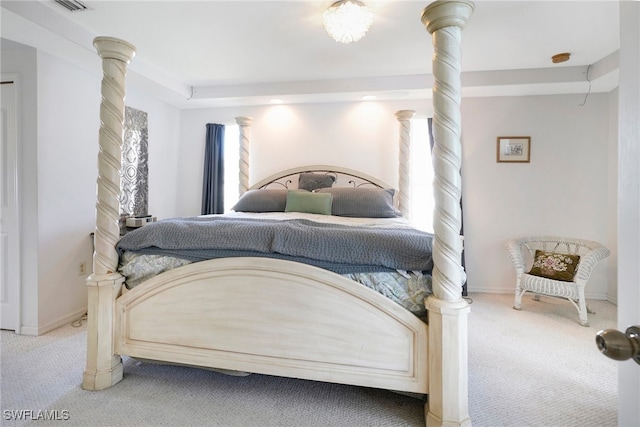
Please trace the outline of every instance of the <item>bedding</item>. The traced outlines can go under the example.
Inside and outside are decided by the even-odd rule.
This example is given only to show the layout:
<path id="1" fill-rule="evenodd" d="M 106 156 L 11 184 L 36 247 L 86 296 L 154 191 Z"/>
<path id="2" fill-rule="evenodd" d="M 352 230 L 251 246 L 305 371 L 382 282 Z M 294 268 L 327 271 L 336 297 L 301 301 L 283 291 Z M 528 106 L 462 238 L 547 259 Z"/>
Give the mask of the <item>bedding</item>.
<path id="1" fill-rule="evenodd" d="M 402 216 L 401 212 L 394 206 L 394 201 L 395 189 L 369 188 L 364 187 L 352 188 L 346 188 L 323 188 L 316 191 L 321 194 L 330 194 L 333 196 L 332 207 L 332 215 L 340 216 L 355 217 L 389 218 L 400 217 Z"/>
<path id="2" fill-rule="evenodd" d="M 415 229 L 403 218 L 354 218 L 296 212 L 264 213 L 250 213 L 232 212 L 228 214 L 166 220 L 145 226 L 124 236 L 117 246 L 121 254 L 119 270 L 126 278 L 126 286 L 130 289 L 160 273 L 196 261 L 218 257 L 241 256 L 260 256 L 287 259 L 306 263 L 333 271 L 381 293 L 419 316 L 425 316 L 423 299 L 431 293 L 431 253 L 432 235 Z M 369 250 L 360 254 L 351 248 L 366 244 Z M 179 233 L 181 240 L 175 239 Z M 211 246 L 208 241 L 216 241 Z"/>
<path id="3" fill-rule="evenodd" d="M 333 175 L 325 173 L 300 173 L 298 180 L 298 189 L 313 191 L 317 189 L 324 188 L 332 187 L 336 179 L 337 178 Z"/>
<path id="4" fill-rule="evenodd" d="M 328 215 L 332 214 L 332 200 L 333 198 L 331 194 L 314 193 L 305 191 L 293 190 L 289 190 L 287 196 L 285 208 L 285 212 L 301 212 Z"/>
<path id="5" fill-rule="evenodd" d="M 173 218 L 149 224 L 125 235 L 116 246 L 118 252 L 135 251 L 142 253 L 171 255 L 196 261 L 235 256 L 261 256 L 293 260 L 325 268 L 338 273 L 401 270 L 427 271 L 432 269 L 431 250 L 433 235 L 410 227 L 395 227 L 350 225 L 292 217 L 281 220 L 247 218 L 219 215 Z M 354 252 L 353 248 L 367 248 Z"/>
<path id="6" fill-rule="evenodd" d="M 250 190 L 244 193 L 237 202 L 231 209 L 232 211 L 241 212 L 254 212 L 258 213 L 263 212 L 284 212 L 286 206 L 288 191 L 287 189 L 262 189 L 258 190 Z"/>

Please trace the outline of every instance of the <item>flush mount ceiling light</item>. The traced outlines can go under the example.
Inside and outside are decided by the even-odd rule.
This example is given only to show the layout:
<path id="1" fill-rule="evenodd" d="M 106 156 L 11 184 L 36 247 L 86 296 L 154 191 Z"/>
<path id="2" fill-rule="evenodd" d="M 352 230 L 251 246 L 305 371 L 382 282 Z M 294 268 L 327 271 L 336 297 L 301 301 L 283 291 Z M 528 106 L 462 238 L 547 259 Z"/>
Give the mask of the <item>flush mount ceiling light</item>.
<path id="1" fill-rule="evenodd" d="M 357 41 L 363 37 L 369 29 L 373 21 L 373 14 L 371 10 L 361 2 L 357 0 L 341 0 L 332 4 L 323 14 L 323 21 L 324 27 L 328 34 L 335 40 L 342 43 L 349 43 Z"/>

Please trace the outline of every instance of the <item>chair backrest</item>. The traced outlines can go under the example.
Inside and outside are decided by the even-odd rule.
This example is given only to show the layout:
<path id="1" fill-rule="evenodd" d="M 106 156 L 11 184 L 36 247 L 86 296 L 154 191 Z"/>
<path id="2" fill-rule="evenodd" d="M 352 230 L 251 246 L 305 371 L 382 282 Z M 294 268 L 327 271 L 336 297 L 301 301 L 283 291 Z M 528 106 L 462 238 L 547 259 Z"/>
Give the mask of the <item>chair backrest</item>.
<path id="1" fill-rule="evenodd" d="M 519 249 L 526 272 L 530 269 L 532 265 L 536 250 L 543 250 L 543 251 L 564 253 L 578 255 L 582 257 L 594 250 L 599 249 L 597 257 L 598 260 L 608 256 L 609 252 L 608 249 L 598 242 L 577 238 L 557 236 L 526 236 L 511 240 L 509 243 L 511 253 L 517 247 Z"/>

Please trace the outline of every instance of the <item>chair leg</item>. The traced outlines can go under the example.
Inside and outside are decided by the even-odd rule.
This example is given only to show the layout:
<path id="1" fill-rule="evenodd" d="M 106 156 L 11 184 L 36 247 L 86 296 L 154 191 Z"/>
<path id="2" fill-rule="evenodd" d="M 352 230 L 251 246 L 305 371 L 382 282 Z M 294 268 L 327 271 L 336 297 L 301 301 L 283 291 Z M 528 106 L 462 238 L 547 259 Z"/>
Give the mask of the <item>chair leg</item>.
<path id="1" fill-rule="evenodd" d="M 518 277 L 517 280 L 516 284 L 515 297 L 514 304 L 513 308 L 517 310 L 521 310 L 521 305 L 522 297 L 526 290 L 522 290 L 520 286 L 520 277 Z"/>
<path id="2" fill-rule="evenodd" d="M 587 316 L 588 310 L 584 294 L 584 291 L 579 291 L 579 297 L 578 306 L 579 304 L 578 312 L 581 326 L 589 327 L 588 318 L 588 314 Z"/>

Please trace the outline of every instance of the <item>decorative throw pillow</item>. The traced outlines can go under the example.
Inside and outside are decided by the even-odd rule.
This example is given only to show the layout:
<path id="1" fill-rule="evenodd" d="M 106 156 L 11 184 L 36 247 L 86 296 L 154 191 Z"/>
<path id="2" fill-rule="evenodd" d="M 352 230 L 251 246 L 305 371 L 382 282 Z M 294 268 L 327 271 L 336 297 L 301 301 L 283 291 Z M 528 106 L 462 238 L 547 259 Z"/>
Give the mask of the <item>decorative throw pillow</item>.
<path id="1" fill-rule="evenodd" d="M 285 212 L 298 212 L 331 215 L 332 195 L 328 194 L 315 193 L 304 191 L 289 190 L 287 196 L 286 201 Z"/>
<path id="2" fill-rule="evenodd" d="M 260 189 L 256 190 L 250 190 L 244 193 L 237 202 L 231 209 L 232 210 L 238 212 L 284 212 L 286 205 L 287 194 L 288 190 L 284 189 Z"/>
<path id="3" fill-rule="evenodd" d="M 328 193 L 333 195 L 332 214 L 336 216 L 375 218 L 390 218 L 403 216 L 399 210 L 395 208 L 394 203 L 395 189 L 369 188 L 337 187 L 333 188 L 318 189 L 316 193 Z"/>
<path id="4" fill-rule="evenodd" d="M 327 174 L 311 173 L 299 173 L 298 188 L 309 191 L 313 191 L 320 188 L 327 188 L 332 187 L 335 181 L 335 176 Z"/>
<path id="5" fill-rule="evenodd" d="M 576 271 L 580 258 L 578 255 L 550 252 L 536 250 L 535 255 L 534 262 L 529 274 L 561 281 L 572 281 Z"/>

